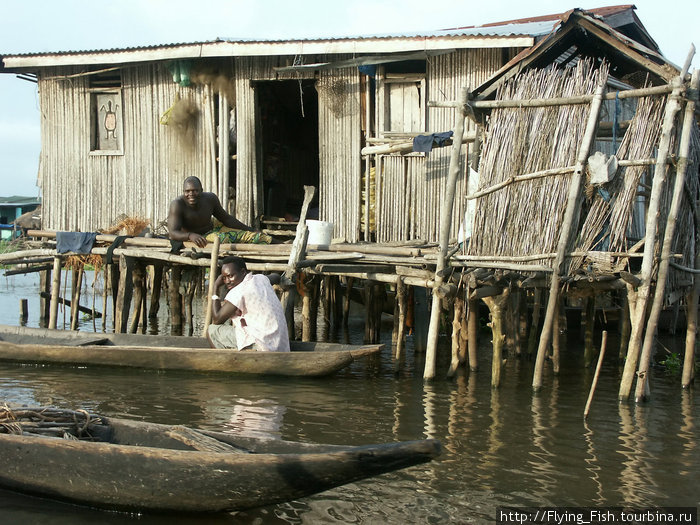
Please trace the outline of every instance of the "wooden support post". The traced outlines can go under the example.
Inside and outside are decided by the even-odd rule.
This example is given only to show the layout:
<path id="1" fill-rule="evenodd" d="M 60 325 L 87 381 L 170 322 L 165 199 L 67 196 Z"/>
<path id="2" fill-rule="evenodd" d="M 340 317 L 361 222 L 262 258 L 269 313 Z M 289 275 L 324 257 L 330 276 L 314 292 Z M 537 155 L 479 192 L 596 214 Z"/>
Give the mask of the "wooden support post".
<path id="1" fill-rule="evenodd" d="M 343 310 L 342 314 L 343 324 L 346 328 L 348 325 L 350 308 L 351 300 L 351 292 L 353 288 L 354 281 L 354 277 L 346 277 L 346 286 L 343 304 Z"/>
<path id="2" fill-rule="evenodd" d="M 26 323 L 28 319 L 28 300 L 26 299 L 20 299 L 19 315 L 20 321 L 20 325 L 22 326 L 26 325 Z"/>
<path id="3" fill-rule="evenodd" d="M 662 126 L 652 184 L 652 188 L 646 213 L 645 238 L 642 263 L 639 276 L 641 283 L 637 290 L 636 306 L 631 321 L 632 325 L 630 339 L 618 395 L 621 402 L 629 398 L 636 373 L 643 337 L 648 301 L 653 283 L 653 271 L 660 203 L 667 176 L 667 162 L 670 154 L 671 142 L 675 125 L 675 118 L 680 109 L 680 104 L 683 88 L 682 78 L 678 77 L 672 81 L 673 90 L 667 101 Z"/>
<path id="4" fill-rule="evenodd" d="M 466 337 L 463 333 L 463 322 L 465 315 L 465 302 L 463 294 L 458 292 L 454 299 L 454 313 L 452 323 L 452 355 L 450 367 L 448 371 L 448 377 L 453 377 L 460 365 L 464 363 L 464 356 L 461 351 L 463 346 L 462 340 Z"/>
<path id="5" fill-rule="evenodd" d="M 129 312 L 131 305 L 133 290 L 133 260 L 123 255 L 119 255 L 119 282 L 117 296 L 117 304 L 115 310 L 115 333 L 126 333 L 128 326 Z"/>
<path id="6" fill-rule="evenodd" d="M 554 374 L 558 374 L 560 367 L 561 343 L 561 326 L 560 328 L 561 315 L 559 315 L 561 302 L 561 295 L 557 302 L 557 316 L 556 314 L 553 321 L 552 348 L 552 368 Z"/>
<path id="7" fill-rule="evenodd" d="M 129 333 L 136 333 L 144 313 L 144 308 L 146 292 L 145 280 L 145 267 L 141 262 L 135 261 L 132 274 L 133 301 L 134 307 L 131 321 L 129 327 Z"/>
<path id="8" fill-rule="evenodd" d="M 72 283 L 71 290 L 72 294 L 71 307 L 71 330 L 78 330 L 79 317 L 80 309 L 79 309 L 81 294 L 82 283 L 84 274 L 84 268 L 82 267 L 72 269 Z"/>
<path id="9" fill-rule="evenodd" d="M 150 302 L 150 306 L 148 312 L 148 317 L 152 319 L 157 317 L 159 310 L 163 276 L 163 264 L 157 263 L 152 265 L 153 271 L 153 277 Z"/>
<path id="10" fill-rule="evenodd" d="M 501 380 L 503 359 L 503 348 L 505 339 L 504 326 L 504 312 L 507 302 L 510 290 L 506 287 L 500 295 L 485 297 L 483 299 L 490 311 L 491 317 L 490 326 L 491 326 L 493 342 L 492 375 L 492 379 L 491 384 L 492 388 L 498 388 Z"/>
<path id="11" fill-rule="evenodd" d="M 331 281 L 332 301 L 332 320 L 331 324 L 334 331 L 340 326 L 342 325 L 343 313 L 343 296 L 339 276 L 333 276 Z"/>
<path id="12" fill-rule="evenodd" d="M 405 357 L 404 353 L 405 347 L 405 337 L 408 291 L 407 286 L 402 278 L 398 276 L 396 286 L 396 303 L 395 314 L 397 317 L 397 329 L 394 341 L 395 345 L 395 349 L 394 356 L 396 365 L 395 370 L 399 367 Z"/>
<path id="13" fill-rule="evenodd" d="M 323 327 L 324 341 L 328 341 L 329 335 L 331 330 L 332 302 L 333 293 L 332 289 L 334 277 L 332 276 L 323 276 L 321 283 L 321 290 L 323 305 Z"/>
<path id="14" fill-rule="evenodd" d="M 468 89 L 464 86 L 461 91 L 457 118 L 454 131 L 454 141 L 451 152 L 448 177 L 446 183 L 445 194 L 440 213 L 439 253 L 437 258 L 433 292 L 433 300 L 428 331 L 425 366 L 423 375 L 424 379 L 434 379 L 435 373 L 439 327 L 439 320 L 441 312 L 441 300 L 435 295 L 435 291 L 443 282 L 443 271 L 447 265 L 447 256 L 452 220 L 452 216 L 457 180 L 461 171 L 461 162 L 462 140 L 467 109 L 468 95 Z"/>
<path id="15" fill-rule="evenodd" d="M 627 351 L 631 331 L 630 314 L 629 289 L 631 287 L 627 284 L 627 290 L 623 290 L 621 294 L 622 304 L 620 310 L 620 342 L 618 356 L 618 361 L 623 362 Z"/>
<path id="16" fill-rule="evenodd" d="M 553 267 L 550 285 L 550 291 L 541 334 L 538 347 L 532 385 L 533 391 L 538 392 L 542 386 L 542 377 L 546 353 L 549 346 L 552 333 L 554 316 L 559 314 L 557 307 L 561 277 L 564 271 L 565 258 L 571 238 L 576 228 L 581 205 L 580 198 L 584 171 L 591 148 L 593 144 L 604 93 L 605 85 L 599 85 L 591 102 L 587 124 L 578 153 L 575 169 L 571 177 L 565 213 L 563 218 L 557 246 L 557 252 Z"/>
<path id="17" fill-rule="evenodd" d="M 313 315 L 315 289 L 316 285 L 314 278 L 308 274 L 300 274 L 300 278 L 303 275 L 302 286 L 302 341 L 313 341 L 316 337 Z"/>
<path id="18" fill-rule="evenodd" d="M 586 419 L 589 413 L 591 404 L 597 384 L 601 369 L 607 342 L 607 331 L 603 331 L 602 336 L 601 347 L 596 368 L 594 376 L 589 394 L 584 411 L 584 419 Z"/>
<path id="19" fill-rule="evenodd" d="M 212 315 L 212 302 L 211 297 L 216 294 L 215 286 L 215 282 L 218 276 L 218 258 L 220 247 L 220 238 L 216 235 L 212 250 L 209 272 L 209 280 L 208 291 L 205 297 L 205 312 L 206 310 L 203 332 L 202 336 L 206 337 L 208 328 L 211 323 Z"/>
<path id="20" fill-rule="evenodd" d="M 104 264 L 103 269 L 103 291 L 102 295 L 103 305 L 102 328 L 102 332 L 106 332 L 107 306 L 107 300 L 109 285 L 109 276 L 111 273 L 112 264 Z"/>
<path id="21" fill-rule="evenodd" d="M 42 327 L 47 327 L 50 315 L 51 270 L 44 270 L 40 272 L 40 300 L 39 325 Z"/>
<path id="22" fill-rule="evenodd" d="M 593 292 L 589 292 L 585 299 L 586 320 L 584 330 L 584 367 L 588 368 L 592 364 L 595 357 L 594 332 L 595 322 L 595 295 Z"/>
<path id="23" fill-rule="evenodd" d="M 644 400 L 649 389 L 648 378 L 656 329 L 663 306 L 666 284 L 672 252 L 676 224 L 683 197 L 686 173 L 688 168 L 691 139 L 693 129 L 697 126 L 695 118 L 695 109 L 700 87 L 700 71 L 696 69 L 692 75 L 690 97 L 686 104 L 681 133 L 677 165 L 671 204 L 668 214 L 659 263 L 657 283 L 646 329 L 639 365 L 637 384 L 634 397 L 637 402 Z M 697 177 L 697 166 L 692 167 Z"/>
<path id="24" fill-rule="evenodd" d="M 171 322 L 171 335 L 183 335 L 183 318 L 182 314 L 183 304 L 183 299 L 180 293 L 180 285 L 182 269 L 181 266 L 176 264 L 170 267 L 171 277 L 169 287 L 169 298 Z"/>
<path id="25" fill-rule="evenodd" d="M 287 321 L 290 338 L 293 338 L 295 329 L 294 322 L 294 302 L 296 294 L 296 290 L 294 284 L 298 263 L 305 257 L 308 234 L 308 228 L 305 223 L 309 205 L 315 193 L 315 187 L 311 186 L 304 186 L 304 197 L 295 236 L 289 256 L 287 270 L 283 273 L 280 284 L 285 290 L 282 294 L 281 301 L 283 309 Z"/>
<path id="26" fill-rule="evenodd" d="M 55 256 L 54 258 L 52 274 L 53 275 L 51 288 L 50 311 L 49 323 L 48 328 L 51 329 L 56 329 L 57 324 L 58 306 L 60 287 L 61 269 L 62 261 L 60 256 Z"/>
<path id="27" fill-rule="evenodd" d="M 468 297 L 467 303 L 468 313 L 467 317 L 468 333 L 468 348 L 469 364 L 470 370 L 474 372 L 478 370 L 478 340 L 479 320 L 478 316 L 479 302 L 478 298 L 470 298 L 470 288 L 467 289 Z"/>
<path id="28" fill-rule="evenodd" d="M 531 323 L 529 329 L 527 355 L 532 356 L 535 352 L 539 330 L 540 313 L 542 301 L 542 296 L 543 290 L 537 286 L 534 290 L 534 294 Z"/>
<path id="29" fill-rule="evenodd" d="M 371 281 L 366 280 L 363 287 L 364 306 L 365 316 L 365 329 L 363 341 L 365 343 L 370 343 L 374 341 L 374 321 L 375 317 L 373 313 L 373 304 L 374 298 L 373 296 L 374 288 Z"/>
<path id="30" fill-rule="evenodd" d="M 113 315 L 112 324 L 112 330 L 117 332 L 117 306 L 119 290 L 120 275 L 119 262 L 110 264 L 110 287 L 112 298 L 112 311 Z"/>

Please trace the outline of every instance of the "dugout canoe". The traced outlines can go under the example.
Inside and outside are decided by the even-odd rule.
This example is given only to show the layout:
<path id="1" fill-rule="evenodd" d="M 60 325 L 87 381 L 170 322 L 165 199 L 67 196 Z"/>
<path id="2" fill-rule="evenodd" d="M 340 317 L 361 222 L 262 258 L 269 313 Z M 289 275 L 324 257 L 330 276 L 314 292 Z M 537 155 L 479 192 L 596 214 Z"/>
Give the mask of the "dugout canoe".
<path id="1" fill-rule="evenodd" d="M 210 348 L 205 338 L 197 337 L 80 332 L 0 325 L 0 361 L 24 363 L 58 364 L 84 366 L 117 366 L 164 370 L 184 370 L 189 371 L 313 377 L 330 375 L 350 365 L 355 359 L 379 352 L 384 345 L 350 345 L 331 343 L 290 341 L 291 352 L 257 352 Z"/>
<path id="2" fill-rule="evenodd" d="M 210 513 L 242 510 L 301 498 L 352 482 L 430 461 L 440 453 L 440 443 L 434 439 L 361 446 L 345 446 L 306 444 L 266 438 L 237 437 L 231 434 L 93 415 L 86 412 L 41 407 L 35 408 L 6 407 L 0 411 L 0 488 L 98 508 L 131 512 Z M 70 439 L 41 435 L 46 431 L 70 434 Z M 10 429 L 24 434 L 6 433 Z"/>

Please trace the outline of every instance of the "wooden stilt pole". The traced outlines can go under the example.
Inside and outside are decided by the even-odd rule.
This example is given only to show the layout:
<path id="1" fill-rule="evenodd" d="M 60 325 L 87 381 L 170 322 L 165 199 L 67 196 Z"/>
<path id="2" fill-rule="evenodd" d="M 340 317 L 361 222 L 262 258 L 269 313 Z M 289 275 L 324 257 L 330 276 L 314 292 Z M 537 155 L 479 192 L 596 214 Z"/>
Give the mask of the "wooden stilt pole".
<path id="1" fill-rule="evenodd" d="M 461 171 L 461 162 L 462 140 L 464 133 L 465 118 L 467 113 L 468 89 L 464 86 L 461 91 L 457 118 L 454 131 L 454 141 L 451 153 L 448 177 L 446 182 L 445 195 L 440 214 L 440 224 L 439 243 L 440 249 L 437 259 L 434 291 L 443 281 L 442 271 L 446 268 L 448 247 L 452 221 L 452 216 L 457 179 Z M 433 292 L 433 300 L 428 331 L 425 366 L 423 375 L 424 379 L 433 379 L 435 374 L 441 303 L 440 299 Z"/>
<path id="2" fill-rule="evenodd" d="M 407 313 L 407 299 L 408 295 L 407 286 L 402 278 L 398 276 L 396 287 L 396 301 L 397 327 L 395 342 L 395 369 L 398 369 L 404 358 L 405 342 L 406 317 Z"/>
<path id="3" fill-rule="evenodd" d="M 564 271 L 565 256 L 578 219 L 581 204 L 580 197 L 583 179 L 583 174 L 594 139 L 603 98 L 605 86 L 599 85 L 591 102 L 587 124 L 579 150 L 575 170 L 571 176 L 566 208 L 560 232 L 550 285 L 550 294 L 548 301 L 538 347 L 532 386 L 535 392 L 540 391 L 542 384 L 542 376 L 546 354 L 551 338 L 554 316 L 558 314 L 557 306 L 561 277 Z"/>
<path id="4" fill-rule="evenodd" d="M 40 272 L 40 317 L 39 322 L 40 326 L 44 327 L 48 326 L 48 322 L 50 317 L 50 308 L 51 278 L 51 270 L 44 270 Z"/>
<path id="5" fill-rule="evenodd" d="M 308 234 L 308 228 L 306 225 L 306 217 L 309 205 L 315 193 L 315 187 L 311 186 L 304 186 L 304 197 L 295 236 L 290 253 L 288 261 L 288 268 L 283 274 L 280 284 L 284 290 L 281 297 L 281 301 L 287 322 L 290 338 L 293 338 L 295 329 L 294 320 L 294 301 L 296 296 L 295 279 L 298 263 L 305 257 Z"/>
<path id="6" fill-rule="evenodd" d="M 119 285 L 117 297 L 117 303 L 115 317 L 116 320 L 115 333 L 126 333 L 128 326 L 129 312 L 131 305 L 133 290 L 133 279 L 132 272 L 133 260 L 129 260 L 125 255 L 119 255 Z"/>
<path id="7" fill-rule="evenodd" d="M 20 299 L 20 306 L 19 311 L 20 325 L 22 326 L 26 325 L 26 323 L 28 319 L 28 300 L 26 299 Z"/>
<path id="8" fill-rule="evenodd" d="M 218 236 L 216 236 L 213 244 L 210 267 L 209 270 L 209 278 L 208 291 L 205 298 L 205 305 L 206 309 L 205 320 L 202 337 L 206 337 L 208 328 L 211 323 L 212 315 L 212 302 L 211 297 L 216 294 L 215 286 L 215 282 L 218 276 L 218 258 L 220 247 L 220 240 Z"/>
<path id="9" fill-rule="evenodd" d="M 109 285 L 109 275 L 111 272 L 111 264 L 104 264 L 103 269 L 103 289 L 102 296 L 103 306 L 102 327 L 102 331 L 106 333 L 107 306 L 107 300 Z"/>
<path id="10" fill-rule="evenodd" d="M 495 296 L 484 297 L 483 299 L 490 311 L 491 315 L 490 325 L 492 330 L 493 343 L 492 374 L 492 379 L 491 384 L 492 388 L 498 388 L 501 380 L 503 359 L 503 349 L 505 340 L 504 325 L 504 311 L 507 304 L 510 289 L 506 288 L 499 295 Z"/>
<path id="11" fill-rule="evenodd" d="M 558 374 L 560 366 L 561 340 L 561 329 L 560 325 L 561 317 L 559 314 L 561 300 L 560 296 L 557 302 L 557 315 L 554 316 L 553 324 L 554 322 L 552 340 L 552 370 L 554 374 Z"/>
<path id="12" fill-rule="evenodd" d="M 592 365 L 595 355 L 594 335 L 595 317 L 595 296 L 593 292 L 590 292 L 586 297 L 585 301 L 586 317 L 584 332 L 584 367 L 588 367 Z"/>
<path id="13" fill-rule="evenodd" d="M 468 336 L 468 353 L 470 370 L 474 372 L 478 370 L 478 332 L 479 328 L 478 323 L 478 313 L 479 303 L 478 299 L 473 299 L 469 297 L 470 292 L 470 288 L 467 288 L 468 297 L 467 302 L 468 316 L 467 314 Z"/>
<path id="14" fill-rule="evenodd" d="M 302 300 L 302 341 L 312 341 L 311 316 L 313 288 L 310 276 L 304 274 L 302 286 L 303 291 Z"/>
<path id="15" fill-rule="evenodd" d="M 72 270 L 72 286 L 71 321 L 71 330 L 77 330 L 78 326 L 80 310 L 79 308 L 81 295 L 81 291 L 84 272 L 83 266 Z"/>
<path id="16" fill-rule="evenodd" d="M 670 152 L 671 141 L 675 124 L 675 118 L 680 109 L 680 101 L 683 89 L 682 79 L 678 77 L 673 80 L 673 90 L 667 101 L 662 126 L 652 184 L 652 188 L 646 214 L 645 239 L 642 263 L 640 272 L 638 276 L 641 282 L 637 290 L 637 297 L 635 309 L 631 319 L 632 326 L 630 339 L 618 396 L 621 401 L 625 401 L 629 398 L 636 373 L 643 337 L 648 301 L 653 282 L 653 270 L 659 212 L 662 191 L 667 177 L 667 163 Z"/>
<path id="17" fill-rule="evenodd" d="M 56 329 L 57 324 L 58 306 L 60 287 L 61 267 L 62 261 L 60 256 L 54 257 L 53 265 L 50 306 L 50 312 L 48 328 L 51 329 Z"/>
<path id="18" fill-rule="evenodd" d="M 454 314 L 452 324 L 452 357 L 450 367 L 448 371 L 448 377 L 453 377 L 462 361 L 460 358 L 460 352 L 461 342 L 463 338 L 462 329 L 462 323 L 465 313 L 465 301 L 463 295 L 459 293 L 455 296 L 454 305 Z"/>
<path id="19" fill-rule="evenodd" d="M 159 311 L 163 276 L 163 264 L 153 264 L 153 279 L 151 292 L 150 305 L 148 312 L 148 318 L 156 318 Z"/>
<path id="20" fill-rule="evenodd" d="M 537 286 L 534 290 L 534 294 L 531 323 L 529 331 L 527 352 L 528 356 L 532 356 L 535 352 L 537 337 L 539 330 L 540 310 L 541 310 L 542 289 Z"/>
<path id="21" fill-rule="evenodd" d="M 353 287 L 354 281 L 354 277 L 347 277 L 346 282 L 346 286 L 343 304 L 343 311 L 342 316 L 343 320 L 343 324 L 346 328 L 348 326 L 350 306 L 351 302 L 351 292 Z"/>
<path id="22" fill-rule="evenodd" d="M 673 237 L 675 233 L 676 223 L 683 197 L 686 173 L 688 168 L 691 137 L 693 129 L 696 125 L 695 110 L 700 84 L 700 71 L 696 69 L 692 76 L 689 99 L 686 105 L 681 133 L 678 158 L 672 198 L 665 229 L 659 264 L 657 283 L 644 339 L 639 365 L 637 384 L 634 397 L 637 402 L 644 400 L 649 389 L 648 380 L 648 374 L 651 361 L 653 342 L 658 322 L 663 306 L 666 284 L 672 252 Z M 692 168 L 697 174 L 697 165 Z"/>
<path id="23" fill-rule="evenodd" d="M 630 291 L 624 289 L 622 292 L 622 304 L 620 310 L 620 343 L 618 357 L 619 361 L 623 362 L 629 342 L 631 330 L 630 315 L 630 304 L 628 296 Z M 627 285 L 628 289 L 632 288 Z"/>
<path id="24" fill-rule="evenodd" d="M 143 313 L 145 293 L 145 269 L 142 263 L 138 262 L 135 262 L 132 274 L 133 300 L 134 307 L 131 321 L 129 327 L 129 333 L 136 333 Z"/>
<path id="25" fill-rule="evenodd" d="M 591 387 L 583 415 L 585 420 L 587 418 L 590 410 L 590 406 L 592 401 L 597 384 L 601 369 L 607 342 L 607 331 L 603 331 L 602 336 L 601 347 L 595 372 Z"/>
<path id="26" fill-rule="evenodd" d="M 183 301 L 180 292 L 181 271 L 182 269 L 180 265 L 175 264 L 171 266 L 171 276 L 169 288 L 169 296 L 171 323 L 171 335 L 183 335 L 183 324 L 182 311 Z"/>

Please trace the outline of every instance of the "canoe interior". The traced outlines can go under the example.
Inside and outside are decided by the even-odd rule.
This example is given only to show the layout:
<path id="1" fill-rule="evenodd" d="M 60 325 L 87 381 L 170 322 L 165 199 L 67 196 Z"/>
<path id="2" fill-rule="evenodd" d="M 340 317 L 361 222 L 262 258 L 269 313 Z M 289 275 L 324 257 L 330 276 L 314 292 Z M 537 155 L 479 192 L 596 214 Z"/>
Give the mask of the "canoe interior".
<path id="1" fill-rule="evenodd" d="M 0 325 L 0 340 L 16 344 L 43 344 L 49 346 L 124 346 L 186 348 L 209 348 L 208 341 L 203 337 L 156 335 L 113 333 L 95 333 Z M 374 344 L 368 345 L 354 345 L 335 343 L 313 342 L 290 341 L 291 351 L 345 351 L 350 350 L 357 357 L 378 352 L 382 349 L 383 345 Z"/>

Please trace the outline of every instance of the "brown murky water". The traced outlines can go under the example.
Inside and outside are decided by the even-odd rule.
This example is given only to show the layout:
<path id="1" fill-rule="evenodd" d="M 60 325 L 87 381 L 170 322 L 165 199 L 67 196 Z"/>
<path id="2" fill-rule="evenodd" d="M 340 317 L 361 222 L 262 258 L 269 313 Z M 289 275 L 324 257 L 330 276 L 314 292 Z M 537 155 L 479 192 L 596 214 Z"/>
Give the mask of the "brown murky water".
<path id="1" fill-rule="evenodd" d="M 700 506 L 700 396 L 697 390 L 681 391 L 679 376 L 657 368 L 652 371 L 653 400 L 645 405 L 617 404 L 617 388 L 621 371 L 615 359 L 606 359 L 587 423 L 581 418 L 594 371 L 582 369 L 583 356 L 578 333 L 570 332 L 562 358 L 561 373 L 555 378 L 548 367 L 542 393 L 534 397 L 531 392 L 532 362 L 509 358 L 500 390 L 490 389 L 489 336 L 483 333 L 482 372 L 462 371 L 451 381 L 443 377 L 449 362 L 446 337 L 439 358 L 437 379 L 426 383 L 422 380 L 423 356 L 414 354 L 410 336 L 405 368 L 395 377 L 388 346 L 378 359 L 357 362 L 334 377 L 313 380 L 229 377 L 218 375 L 89 368 L 0 364 L 0 400 L 11 403 L 50 404 L 62 407 L 82 407 L 102 414 L 234 432 L 261 433 L 298 441 L 352 444 L 431 438 L 442 441 L 444 452 L 435 462 L 345 486 L 294 502 L 223 516 L 171 517 L 107 513 L 0 491 L 0 522 L 69 524 L 120 523 L 160 524 L 181 523 L 305 523 L 494 523 L 498 506 Z M 19 324 L 19 298 L 30 300 L 29 326 L 38 326 L 37 276 L 0 278 L 0 324 Z M 349 339 L 361 343 L 363 325 L 360 317 L 351 320 Z M 664 341 L 670 352 L 682 347 L 683 336 Z M 161 308 L 160 330 L 167 325 L 167 308 Z M 390 343 L 391 320 L 387 318 L 383 337 Z M 83 319 L 81 330 L 92 330 L 92 320 Z M 608 348 L 616 348 L 613 333 Z"/>

